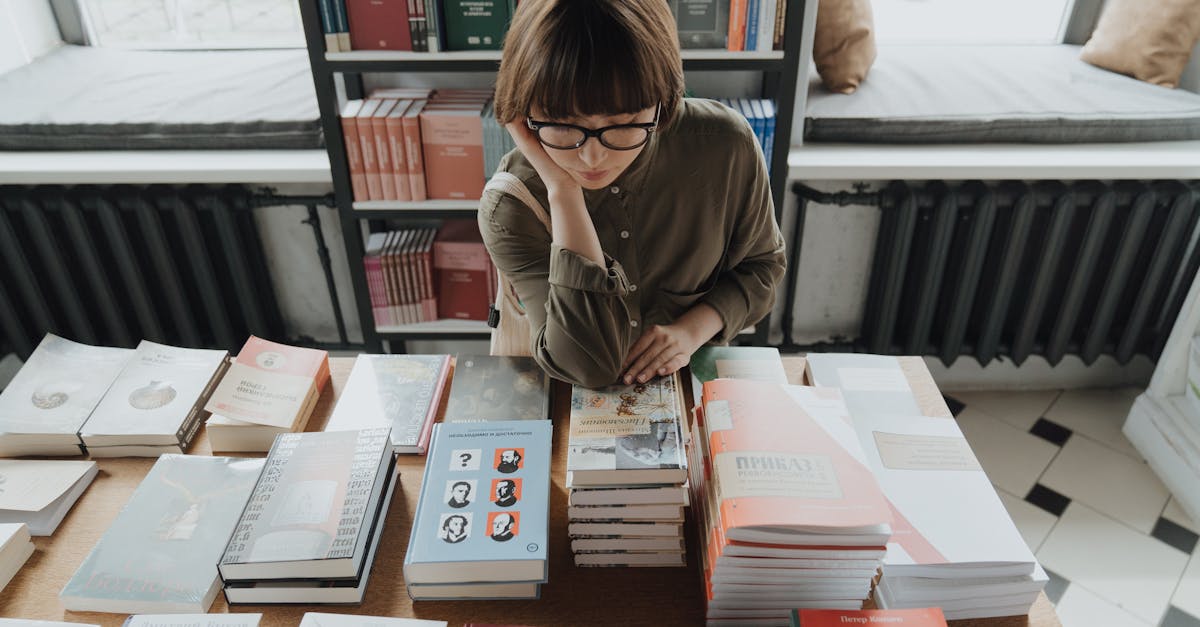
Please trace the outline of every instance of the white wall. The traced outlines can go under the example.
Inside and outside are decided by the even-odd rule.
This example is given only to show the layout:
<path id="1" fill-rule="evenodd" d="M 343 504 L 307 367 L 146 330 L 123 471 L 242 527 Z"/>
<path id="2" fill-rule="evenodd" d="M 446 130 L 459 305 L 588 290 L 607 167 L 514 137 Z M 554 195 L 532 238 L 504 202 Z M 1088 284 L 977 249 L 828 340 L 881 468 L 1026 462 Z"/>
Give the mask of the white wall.
<path id="1" fill-rule="evenodd" d="M 0 0 L 0 73 L 20 67 L 60 45 L 59 31 L 48 1 L 44 0 Z"/>

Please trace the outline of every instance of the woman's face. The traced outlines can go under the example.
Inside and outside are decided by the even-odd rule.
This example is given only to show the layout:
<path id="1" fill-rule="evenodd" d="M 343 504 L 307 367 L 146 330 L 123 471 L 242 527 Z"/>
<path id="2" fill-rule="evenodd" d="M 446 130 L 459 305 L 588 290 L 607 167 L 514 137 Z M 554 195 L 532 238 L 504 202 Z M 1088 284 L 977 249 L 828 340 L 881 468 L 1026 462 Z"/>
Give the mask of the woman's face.
<path id="1" fill-rule="evenodd" d="M 644 148 L 645 144 L 635 149 L 620 151 L 607 148 L 594 137 L 590 137 L 582 146 L 576 149 L 560 150 L 543 145 L 550 158 L 584 189 L 596 190 L 609 186 L 634 161 Z M 578 125 L 592 130 L 613 125 L 654 122 L 655 108 L 650 107 L 634 114 L 598 115 L 560 119 L 551 119 L 544 116 L 541 111 L 535 108 L 530 112 L 534 120 Z"/>

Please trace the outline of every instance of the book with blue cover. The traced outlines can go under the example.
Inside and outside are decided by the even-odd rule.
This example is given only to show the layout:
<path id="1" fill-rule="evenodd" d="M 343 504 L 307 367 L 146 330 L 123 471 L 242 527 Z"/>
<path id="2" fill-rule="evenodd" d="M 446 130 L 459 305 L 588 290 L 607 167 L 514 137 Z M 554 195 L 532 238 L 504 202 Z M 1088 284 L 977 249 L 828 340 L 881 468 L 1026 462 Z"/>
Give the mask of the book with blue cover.
<path id="1" fill-rule="evenodd" d="M 435 584 L 545 582 L 547 577 L 548 513 L 552 422 L 548 421 L 499 421 L 482 423 L 439 423 L 435 428 L 404 564 L 404 577 L 407 584 Z"/>

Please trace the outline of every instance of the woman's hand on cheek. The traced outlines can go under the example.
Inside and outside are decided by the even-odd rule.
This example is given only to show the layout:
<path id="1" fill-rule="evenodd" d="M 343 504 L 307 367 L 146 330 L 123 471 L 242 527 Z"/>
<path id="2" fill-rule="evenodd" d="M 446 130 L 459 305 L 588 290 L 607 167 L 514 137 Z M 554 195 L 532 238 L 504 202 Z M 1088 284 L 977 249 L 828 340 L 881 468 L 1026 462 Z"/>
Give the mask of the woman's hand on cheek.
<path id="1" fill-rule="evenodd" d="M 678 321 L 669 325 L 655 325 L 648 328 L 629 350 L 628 355 L 623 366 L 622 382 L 627 385 L 637 382 L 645 382 L 657 376 L 664 376 L 674 373 L 689 363 L 692 354 L 703 344 L 703 340 L 697 340 L 691 328 Z"/>
<path id="2" fill-rule="evenodd" d="M 571 177 L 569 173 L 553 161 L 534 133 L 522 121 L 516 120 L 505 125 L 507 130 L 514 140 L 517 147 L 535 169 L 549 191 L 563 192 L 581 188 L 579 184 Z"/>

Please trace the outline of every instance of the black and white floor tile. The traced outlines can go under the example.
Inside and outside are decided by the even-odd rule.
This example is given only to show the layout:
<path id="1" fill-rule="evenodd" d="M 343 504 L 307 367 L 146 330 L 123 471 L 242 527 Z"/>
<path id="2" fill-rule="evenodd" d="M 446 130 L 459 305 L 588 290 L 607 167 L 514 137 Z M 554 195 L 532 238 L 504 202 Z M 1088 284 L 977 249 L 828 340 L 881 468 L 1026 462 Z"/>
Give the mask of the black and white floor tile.
<path id="1" fill-rule="evenodd" d="M 1200 526 L 1190 519 L 1120 431 L 1129 408 L 1140 389 L 1013 392 L 948 392 L 948 402 L 1007 510 L 1052 580 L 1045 589 L 1065 627 L 1200 627 Z"/>

